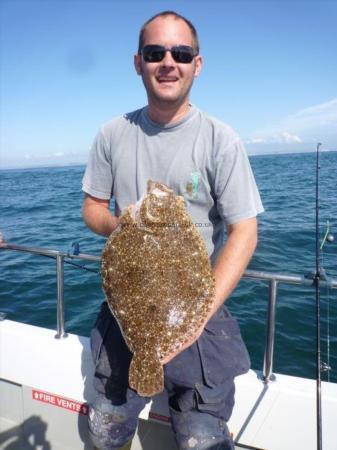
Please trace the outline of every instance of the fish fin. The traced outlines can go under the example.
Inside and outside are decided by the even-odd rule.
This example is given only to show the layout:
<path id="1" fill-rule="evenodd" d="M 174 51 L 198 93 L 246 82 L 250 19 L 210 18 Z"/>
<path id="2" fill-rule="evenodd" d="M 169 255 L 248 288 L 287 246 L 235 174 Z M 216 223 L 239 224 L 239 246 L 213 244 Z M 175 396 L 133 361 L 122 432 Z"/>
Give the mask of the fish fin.
<path id="1" fill-rule="evenodd" d="M 164 390 L 164 378 L 163 367 L 159 360 L 157 355 L 153 352 L 149 353 L 146 355 L 142 352 L 134 352 L 130 365 L 129 372 L 129 384 L 132 389 L 136 390 L 139 395 L 149 397 L 158 394 Z"/>

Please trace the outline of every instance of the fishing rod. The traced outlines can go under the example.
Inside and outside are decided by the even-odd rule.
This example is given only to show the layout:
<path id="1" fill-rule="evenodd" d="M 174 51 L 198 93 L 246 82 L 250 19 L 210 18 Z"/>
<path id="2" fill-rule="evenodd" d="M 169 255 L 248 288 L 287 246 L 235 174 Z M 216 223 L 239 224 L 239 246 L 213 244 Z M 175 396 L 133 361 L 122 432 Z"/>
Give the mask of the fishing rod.
<path id="1" fill-rule="evenodd" d="M 320 262 L 321 256 L 321 252 L 325 243 L 326 242 L 334 242 L 334 237 L 330 230 L 330 224 L 328 220 L 327 225 L 327 230 L 320 246 L 319 227 L 319 213 L 320 205 L 319 201 L 320 197 L 319 187 L 319 178 L 320 164 L 319 160 L 321 143 L 318 142 L 316 152 L 316 219 L 316 264 L 314 276 L 314 280 L 316 301 L 316 393 L 317 439 L 317 450 L 322 450 L 322 419 L 321 384 L 321 377 L 322 371 L 330 370 L 329 364 L 322 363 L 321 358 L 321 332 L 320 287 L 320 280 L 328 281 L 325 271 Z"/>
<path id="2" fill-rule="evenodd" d="M 316 265 L 314 279 L 316 299 L 316 415 L 317 425 L 316 423 L 317 431 L 317 450 L 322 450 L 322 416 L 321 393 L 321 350 L 320 342 L 321 338 L 320 315 L 320 280 L 321 272 L 320 257 L 319 228 L 319 171 L 320 170 L 319 159 L 320 154 L 319 149 L 322 144 L 318 142 L 316 152 L 316 213 L 315 217 L 316 221 Z"/>

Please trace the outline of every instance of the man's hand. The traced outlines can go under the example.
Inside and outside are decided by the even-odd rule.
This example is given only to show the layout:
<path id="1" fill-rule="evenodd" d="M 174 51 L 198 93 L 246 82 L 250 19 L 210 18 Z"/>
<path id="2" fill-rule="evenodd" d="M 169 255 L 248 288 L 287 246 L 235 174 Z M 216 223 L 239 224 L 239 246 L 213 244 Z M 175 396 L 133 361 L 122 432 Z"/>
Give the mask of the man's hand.
<path id="1" fill-rule="evenodd" d="M 194 336 L 193 336 L 182 346 L 177 350 L 173 352 L 164 358 L 160 361 L 163 365 L 168 363 L 169 362 L 176 356 L 184 350 L 191 346 L 201 335 L 208 320 L 206 320 L 199 329 Z"/>

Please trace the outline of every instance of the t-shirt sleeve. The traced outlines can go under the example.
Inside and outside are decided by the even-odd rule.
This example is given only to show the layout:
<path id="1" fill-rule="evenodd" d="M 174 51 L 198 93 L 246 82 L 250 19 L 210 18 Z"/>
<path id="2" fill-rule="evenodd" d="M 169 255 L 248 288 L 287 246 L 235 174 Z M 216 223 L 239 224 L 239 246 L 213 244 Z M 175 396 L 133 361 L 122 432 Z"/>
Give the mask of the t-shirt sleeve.
<path id="1" fill-rule="evenodd" d="M 82 190 L 86 193 L 100 199 L 109 200 L 112 196 L 112 187 L 113 181 L 112 177 L 111 156 L 110 150 L 102 130 L 100 130 L 96 136 L 90 151 L 88 162 L 82 182 Z"/>
<path id="2" fill-rule="evenodd" d="M 242 141 L 238 137 L 223 149 L 218 149 L 215 159 L 215 176 L 214 185 L 218 211 L 223 220 L 228 224 L 234 224 L 246 219 L 251 218 L 264 211 L 251 166 Z"/>

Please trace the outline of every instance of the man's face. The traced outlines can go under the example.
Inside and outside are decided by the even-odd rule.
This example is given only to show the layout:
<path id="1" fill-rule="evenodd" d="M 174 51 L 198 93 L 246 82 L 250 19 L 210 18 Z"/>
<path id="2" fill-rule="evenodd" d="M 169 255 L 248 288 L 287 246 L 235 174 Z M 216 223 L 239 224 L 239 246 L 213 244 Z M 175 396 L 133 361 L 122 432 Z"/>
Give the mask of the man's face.
<path id="1" fill-rule="evenodd" d="M 148 95 L 149 104 L 164 108 L 177 106 L 178 107 L 188 102 L 188 95 L 194 79 L 199 74 L 201 69 L 202 61 L 200 56 L 196 56 L 191 63 L 185 64 L 175 62 L 170 52 L 166 52 L 163 60 L 155 63 L 148 63 L 144 61 L 141 55 L 135 55 L 135 65 L 137 73 L 142 76 L 143 82 Z M 144 36 L 144 45 L 156 44 L 170 48 L 177 45 L 185 45 L 193 47 L 193 39 L 191 31 L 185 22 L 172 16 L 159 17 L 151 22 L 146 28 Z"/>

